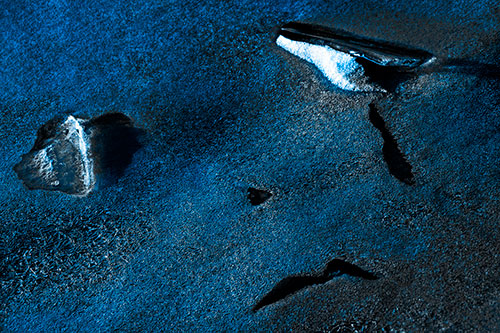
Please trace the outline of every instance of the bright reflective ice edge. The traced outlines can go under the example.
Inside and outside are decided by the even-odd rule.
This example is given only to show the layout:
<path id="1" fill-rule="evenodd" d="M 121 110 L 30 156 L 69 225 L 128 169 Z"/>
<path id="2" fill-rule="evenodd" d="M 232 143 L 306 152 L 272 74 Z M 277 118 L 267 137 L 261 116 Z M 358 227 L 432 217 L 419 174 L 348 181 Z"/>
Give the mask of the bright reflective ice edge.
<path id="1" fill-rule="evenodd" d="M 355 58 L 347 54 L 333 49 L 327 46 L 316 45 L 303 42 L 293 41 L 283 36 L 279 36 L 276 41 L 277 45 L 302 59 L 314 64 L 328 79 L 332 83 L 341 89 L 353 91 L 365 91 L 349 80 L 356 72 L 363 73 L 363 68 L 355 60 Z"/>
<path id="2" fill-rule="evenodd" d="M 82 181 L 85 187 L 85 191 L 80 195 L 87 195 L 92 189 L 95 183 L 94 179 L 93 170 L 93 162 L 90 156 L 90 144 L 88 138 L 83 129 L 79 121 L 73 116 L 69 116 L 62 126 L 68 129 L 68 133 L 65 139 L 72 141 L 74 145 L 78 150 L 81 154 L 82 164 L 83 169 L 82 172 Z"/>

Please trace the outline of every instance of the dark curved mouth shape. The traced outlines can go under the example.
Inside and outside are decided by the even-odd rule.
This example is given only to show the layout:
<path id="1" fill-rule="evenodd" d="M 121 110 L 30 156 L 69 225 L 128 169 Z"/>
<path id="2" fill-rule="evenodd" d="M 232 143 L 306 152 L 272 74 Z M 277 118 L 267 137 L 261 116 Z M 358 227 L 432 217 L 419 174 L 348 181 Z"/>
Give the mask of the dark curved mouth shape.
<path id="1" fill-rule="evenodd" d="M 303 289 L 314 285 L 326 283 L 334 278 L 345 274 L 353 277 L 357 277 L 368 280 L 374 280 L 379 279 L 374 274 L 359 267 L 358 266 L 340 259 L 334 259 L 328 263 L 322 272 L 299 276 L 290 276 L 285 278 L 276 284 L 271 291 L 266 294 L 252 309 L 255 312 L 266 306 L 277 302 Z"/>

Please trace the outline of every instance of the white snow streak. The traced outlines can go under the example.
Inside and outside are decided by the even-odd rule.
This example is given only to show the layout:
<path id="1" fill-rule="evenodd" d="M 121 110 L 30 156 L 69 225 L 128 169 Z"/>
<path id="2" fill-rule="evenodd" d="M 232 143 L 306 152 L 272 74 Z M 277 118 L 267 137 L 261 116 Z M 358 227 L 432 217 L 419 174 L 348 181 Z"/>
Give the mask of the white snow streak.
<path id="1" fill-rule="evenodd" d="M 328 80 L 341 89 L 353 91 L 360 91 L 362 90 L 349 80 L 350 76 L 354 75 L 356 71 L 363 71 L 362 67 L 355 60 L 355 58 L 346 53 L 335 50 L 329 47 L 301 42 L 291 40 L 283 36 L 279 36 L 276 41 L 277 45 L 302 59 L 314 64 L 328 79 Z"/>

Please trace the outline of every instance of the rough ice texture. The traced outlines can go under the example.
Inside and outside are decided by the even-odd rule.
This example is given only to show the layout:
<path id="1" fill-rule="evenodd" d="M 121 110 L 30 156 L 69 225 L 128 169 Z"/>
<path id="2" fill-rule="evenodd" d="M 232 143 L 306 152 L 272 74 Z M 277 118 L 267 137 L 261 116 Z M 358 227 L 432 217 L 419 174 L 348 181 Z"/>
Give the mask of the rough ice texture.
<path id="1" fill-rule="evenodd" d="M 51 185 L 58 185 L 59 181 L 57 180 L 52 161 L 47 154 L 47 150 L 51 150 L 52 144 L 46 148 L 38 151 L 33 158 L 33 164 L 38 167 L 38 172 L 41 178 L 42 178 L 46 181 Z"/>
<path id="2" fill-rule="evenodd" d="M 371 91 L 376 89 L 365 84 L 357 84 L 354 80 L 359 81 L 363 74 L 363 69 L 361 65 L 356 62 L 355 57 L 343 52 L 335 50 L 328 46 L 311 44 L 304 42 L 294 41 L 283 36 L 279 36 L 276 41 L 277 45 L 298 57 L 315 65 L 330 82 L 339 88 L 351 91 Z"/>
<path id="3" fill-rule="evenodd" d="M 5 1 L 0 22 L 3 36 L 0 57 L 1 137 L 0 286 L 0 325 L 6 332 L 99 331 L 338 331 L 338 326 L 364 331 L 499 332 L 500 212 L 500 113 L 498 80 L 451 73 L 422 75 L 398 88 L 398 94 L 377 101 L 378 111 L 415 173 L 416 186 L 406 186 L 390 174 L 382 152 L 384 140 L 368 118 L 371 94 L 349 93 L 312 82 L 299 66 L 289 66 L 283 56 L 295 57 L 274 44 L 273 31 L 284 22 L 301 18 L 368 36 L 417 45 L 438 55 L 497 64 L 499 27 L 496 1 L 383 1 L 374 6 L 372 1 L 240 1 L 155 1 L 93 1 L 84 7 L 73 1 Z M 64 109 L 73 109 L 80 114 L 97 115 L 103 110 L 124 110 L 148 131 L 148 140 L 115 186 L 103 187 L 82 199 L 47 191 L 25 191 L 11 168 L 33 143 L 33 130 Z M 286 276 L 318 271 L 332 258 L 341 258 L 378 275 L 376 282 L 345 276 L 302 290 L 253 314 L 250 308 Z M 249 186 L 270 191 L 274 196 L 263 205 L 251 206 L 246 195 Z"/>
<path id="4" fill-rule="evenodd" d="M 26 186 L 31 189 L 55 190 L 78 196 L 85 196 L 95 188 L 98 174 L 99 186 L 113 183 L 122 176 L 125 170 L 132 160 L 133 155 L 141 146 L 137 138 L 141 131 L 133 126 L 132 120 L 123 113 L 109 113 L 86 120 L 69 115 L 66 119 L 56 117 L 45 124 L 39 129 L 34 147 L 22 157 L 22 161 L 15 166 L 15 170 Z"/>
<path id="5" fill-rule="evenodd" d="M 90 148 L 88 136 L 85 133 L 83 128 L 78 120 L 74 116 L 69 116 L 63 125 L 63 128 L 68 131 L 65 139 L 70 141 L 77 149 L 81 156 L 81 166 L 78 167 L 81 168 L 81 180 L 84 186 L 85 190 L 83 194 L 87 194 L 92 188 L 94 184 L 93 163 L 92 159 L 90 156 Z"/>
<path id="6" fill-rule="evenodd" d="M 37 140 L 33 149 L 22 157 L 22 161 L 15 166 L 15 170 L 26 186 L 31 189 L 56 190 L 70 194 L 81 196 L 87 195 L 93 189 L 95 182 L 93 161 L 91 157 L 89 139 L 82 125 L 85 121 L 70 115 L 62 122 L 57 125 L 57 120 L 52 120 L 46 124 L 39 130 Z"/>

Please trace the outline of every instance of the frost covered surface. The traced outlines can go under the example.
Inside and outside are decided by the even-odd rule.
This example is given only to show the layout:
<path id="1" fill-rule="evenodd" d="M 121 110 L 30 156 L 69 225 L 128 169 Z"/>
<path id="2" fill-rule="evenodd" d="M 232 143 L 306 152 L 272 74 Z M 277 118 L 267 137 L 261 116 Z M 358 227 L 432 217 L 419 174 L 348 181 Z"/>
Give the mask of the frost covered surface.
<path id="1" fill-rule="evenodd" d="M 56 120 L 44 125 L 37 138 L 37 142 L 32 150 L 23 156 L 22 161 L 15 166 L 16 172 L 28 188 L 33 189 L 56 190 L 79 196 L 85 196 L 93 189 L 95 182 L 93 160 L 90 151 L 89 137 L 82 126 L 85 120 L 76 118 L 70 115 L 61 124 L 53 124 Z"/>
<path id="2" fill-rule="evenodd" d="M 81 180 L 83 184 L 85 189 L 82 194 L 88 194 L 91 190 L 94 184 L 94 176 L 93 163 L 92 159 L 90 155 L 90 145 L 88 136 L 85 132 L 80 122 L 82 121 L 70 115 L 62 126 L 67 132 L 65 139 L 70 141 L 76 146 L 78 151 L 81 155 L 81 162 L 82 160 L 81 171 L 82 178 Z"/>
<path id="3" fill-rule="evenodd" d="M 53 162 L 52 161 L 47 154 L 47 151 L 51 152 L 52 145 L 40 150 L 34 155 L 32 163 L 39 169 L 35 172 L 50 185 L 58 185 L 59 182 L 55 173 L 54 172 Z"/>
<path id="4" fill-rule="evenodd" d="M 374 94 L 353 94 L 329 87 L 307 64 L 276 45 L 274 37 L 282 23 L 301 20 L 331 26 L 371 38 L 395 41 L 427 50 L 438 56 L 498 65 L 498 1 L 377 1 L 297 1 L 290 3 L 279 1 L 202 2 L 190 1 L 97 1 L 5 2 L 0 20 L 2 35 L 0 51 L 0 177 L 2 184 L 0 194 L 0 325 L 4 331 L 329 331 L 347 327 L 369 331 L 498 331 L 499 257 L 500 91 L 498 79 L 453 73 L 428 73 L 404 82 L 391 95 L 373 102 Z M 34 135 L 42 124 L 66 111 L 90 119 L 115 110 L 121 111 L 147 132 L 145 141 L 115 182 L 81 198 L 56 191 L 26 190 L 12 168 L 33 145 Z M 347 275 L 335 277 L 326 283 L 307 287 L 254 313 L 250 310 L 284 278 L 318 272 L 336 257 L 375 274 L 378 280 L 366 280 Z M 369 119 L 370 103 L 375 103 L 386 132 L 393 137 L 414 174 L 414 185 L 405 184 L 391 174 L 384 159 L 384 137 Z M 248 188 L 263 189 L 273 196 L 258 206 L 248 200 Z M 50 164 L 41 154 L 38 159 L 50 176 Z"/>
<path id="5" fill-rule="evenodd" d="M 133 121 L 126 115 L 116 112 L 111 112 L 86 120 L 69 115 L 64 121 L 57 117 L 42 125 L 38 131 L 34 146 L 30 151 L 22 156 L 21 162 L 15 165 L 14 169 L 19 177 L 29 189 L 54 190 L 78 196 L 85 196 L 95 189 L 98 180 L 100 185 L 110 185 L 120 178 L 132 160 L 134 153 L 142 146 L 138 140 L 141 131 L 133 126 Z"/>
<path id="6" fill-rule="evenodd" d="M 351 77 L 355 75 L 362 75 L 363 70 L 361 66 L 356 62 L 354 57 L 342 52 L 335 50 L 328 46 L 312 44 L 291 40 L 283 36 L 279 36 L 276 41 L 277 45 L 283 48 L 289 52 L 315 65 L 325 76 L 328 80 L 341 89 L 353 91 L 363 90 L 351 81 Z"/>

